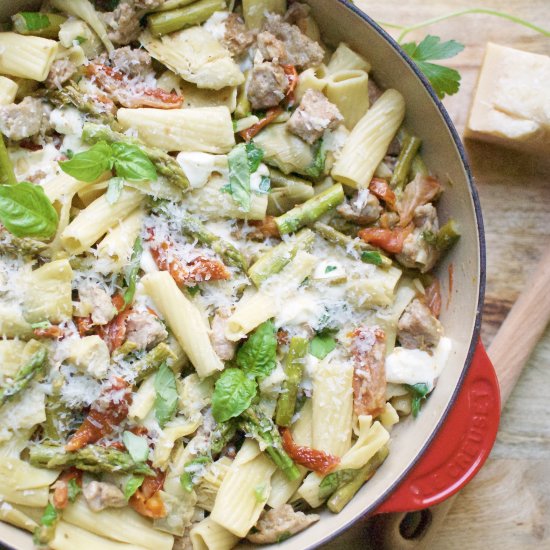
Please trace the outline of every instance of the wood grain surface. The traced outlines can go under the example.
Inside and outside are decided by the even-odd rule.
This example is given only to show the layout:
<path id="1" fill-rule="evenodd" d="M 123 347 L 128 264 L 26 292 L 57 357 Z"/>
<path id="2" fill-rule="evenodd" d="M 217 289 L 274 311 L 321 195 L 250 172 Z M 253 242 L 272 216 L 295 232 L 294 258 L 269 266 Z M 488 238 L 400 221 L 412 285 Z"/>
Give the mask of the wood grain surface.
<path id="1" fill-rule="evenodd" d="M 550 379 L 550 329 L 547 328 L 505 408 L 497 441 L 490 458 L 478 476 L 459 494 L 443 526 L 429 545 L 430 550 L 488 550 L 525 550 L 550 548 Z M 485 345 L 490 343 L 550 241 L 550 155 L 543 159 L 468 140 L 466 144 L 481 200 L 487 239 L 487 289 L 482 332 Z M 407 39 L 419 40 L 428 33 L 459 41 L 466 45 L 466 50 L 448 64 L 462 73 L 461 91 L 444 102 L 461 135 L 464 129 L 486 44 L 490 41 L 524 50 L 550 55 L 550 39 L 507 21 L 486 15 L 468 15 L 413 32 Z M 521 17 L 546 28 L 550 28 L 550 0 L 357 0 L 356 4 L 377 21 L 408 25 L 465 8 L 482 8 L 497 9 Z M 368 548 L 368 530 L 361 524 L 333 543 L 330 548 Z"/>

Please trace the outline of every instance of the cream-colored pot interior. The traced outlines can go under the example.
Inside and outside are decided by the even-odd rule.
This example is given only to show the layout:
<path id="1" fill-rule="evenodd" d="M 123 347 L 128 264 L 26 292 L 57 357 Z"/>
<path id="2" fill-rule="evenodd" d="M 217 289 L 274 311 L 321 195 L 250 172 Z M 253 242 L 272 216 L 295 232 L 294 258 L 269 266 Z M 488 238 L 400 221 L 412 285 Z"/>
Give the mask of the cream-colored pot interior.
<path id="1" fill-rule="evenodd" d="M 446 187 L 439 209 L 442 221 L 451 216 L 459 222 L 462 234 L 460 243 L 439 267 L 444 303 L 441 317 L 448 336 L 453 340 L 454 350 L 433 394 L 423 407 L 422 413 L 417 419 L 404 422 L 394 430 L 389 458 L 369 483 L 365 485 L 348 506 L 338 515 L 323 511 L 321 521 L 300 534 L 276 546 L 279 550 L 302 549 L 315 547 L 369 512 L 373 511 L 417 459 L 430 440 L 452 402 L 468 363 L 473 341 L 477 338 L 478 313 L 484 274 L 481 268 L 484 261 L 481 222 L 471 191 L 467 173 L 456 138 L 438 105 L 409 64 L 383 35 L 349 7 L 339 0 L 304 0 L 312 6 L 314 15 L 321 28 L 324 41 L 332 46 L 343 40 L 372 62 L 374 78 L 383 86 L 396 88 L 405 96 L 407 103 L 407 128 L 423 139 L 423 153 L 427 164 Z M 0 541 L 18 549 L 33 549 L 30 535 L 0 522 Z M 41 2 L 3 0 L 0 4 L 0 20 L 5 20 L 11 13 L 38 6 Z M 454 280 L 450 292 L 448 273 L 449 264 L 453 264 Z"/>

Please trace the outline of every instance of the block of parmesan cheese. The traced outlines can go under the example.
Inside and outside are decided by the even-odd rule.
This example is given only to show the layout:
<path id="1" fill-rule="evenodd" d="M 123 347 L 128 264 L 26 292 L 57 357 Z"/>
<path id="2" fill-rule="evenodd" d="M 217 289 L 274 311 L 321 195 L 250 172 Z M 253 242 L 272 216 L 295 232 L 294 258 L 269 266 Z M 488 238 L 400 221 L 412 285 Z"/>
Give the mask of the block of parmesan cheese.
<path id="1" fill-rule="evenodd" d="M 550 57 L 489 43 L 487 49 L 465 133 L 465 137 L 488 141 L 535 152 L 550 152 Z"/>

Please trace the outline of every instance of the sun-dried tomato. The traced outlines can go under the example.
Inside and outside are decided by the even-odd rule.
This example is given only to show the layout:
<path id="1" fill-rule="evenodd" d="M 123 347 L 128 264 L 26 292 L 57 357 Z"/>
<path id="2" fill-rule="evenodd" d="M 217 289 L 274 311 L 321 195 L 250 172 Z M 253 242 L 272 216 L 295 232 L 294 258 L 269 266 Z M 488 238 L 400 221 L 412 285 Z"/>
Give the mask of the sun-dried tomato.
<path id="1" fill-rule="evenodd" d="M 412 225 L 405 228 L 386 229 L 373 227 L 364 229 L 359 232 L 358 236 L 365 241 L 365 242 L 381 248 L 386 251 L 391 253 L 398 254 L 402 252 L 404 242 L 406 238 L 412 231 Z"/>
<path id="2" fill-rule="evenodd" d="M 38 338 L 47 338 L 60 340 L 64 336 L 64 332 L 62 328 L 56 325 L 52 325 L 45 328 L 37 328 L 33 330 L 34 335 Z"/>
<path id="3" fill-rule="evenodd" d="M 278 106 L 267 110 L 265 117 L 261 119 L 255 124 L 245 130 L 241 131 L 239 134 L 241 138 L 248 142 L 254 137 L 266 126 L 278 117 L 283 111 L 282 107 Z"/>
<path id="4" fill-rule="evenodd" d="M 395 194 L 388 184 L 386 180 L 379 178 L 373 178 L 370 183 L 369 189 L 378 199 L 383 200 L 386 204 L 391 210 L 395 210 L 396 204 L 396 198 Z"/>
<path id="5" fill-rule="evenodd" d="M 66 451 L 74 451 L 79 449 L 90 443 L 94 443 L 112 432 L 115 426 L 119 425 L 126 417 L 128 413 L 128 409 L 131 402 L 131 391 L 128 383 L 121 378 L 117 378 L 113 383 L 108 393 L 118 392 L 121 390 L 126 390 L 123 397 L 116 399 L 116 403 L 113 401 L 109 407 L 100 409 L 92 407 L 81 425 L 65 446 Z"/>
<path id="6" fill-rule="evenodd" d="M 157 475 L 145 477 L 143 483 L 129 500 L 129 505 L 140 514 L 146 517 L 153 518 L 161 518 L 166 516 L 166 510 L 160 496 L 159 491 L 163 488 L 165 477 L 165 473 L 157 470 Z"/>
<path id="7" fill-rule="evenodd" d="M 296 445 L 288 428 L 280 428 L 284 449 L 291 458 L 297 463 L 311 470 L 322 474 L 326 474 L 333 470 L 340 462 L 340 458 L 320 450 L 314 449 L 309 447 Z"/>

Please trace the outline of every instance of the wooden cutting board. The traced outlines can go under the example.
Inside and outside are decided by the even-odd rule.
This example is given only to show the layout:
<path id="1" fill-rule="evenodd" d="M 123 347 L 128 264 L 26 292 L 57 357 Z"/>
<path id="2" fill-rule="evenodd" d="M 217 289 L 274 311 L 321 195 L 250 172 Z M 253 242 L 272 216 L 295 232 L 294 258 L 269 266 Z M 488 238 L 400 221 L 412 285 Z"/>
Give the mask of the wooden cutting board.
<path id="1" fill-rule="evenodd" d="M 525 550 L 550 548 L 550 326 L 534 353 L 504 411 L 497 442 L 490 458 L 480 473 L 459 495 L 441 530 L 430 546 L 430 550 L 488 550 Z M 489 344 L 550 240 L 550 154 L 545 161 L 477 142 L 467 142 L 467 149 L 481 199 L 487 239 L 487 288 L 482 334 L 485 345 Z M 455 39 L 466 45 L 465 51 L 449 63 L 463 74 L 461 91 L 444 102 L 460 134 L 464 129 L 486 44 L 490 41 L 525 50 L 550 55 L 550 39 L 502 19 L 485 15 L 469 15 L 439 23 L 412 33 L 407 39 L 419 40 L 429 32 L 445 40 Z M 378 21 L 408 25 L 466 8 L 482 8 L 504 11 L 550 29 L 550 0 L 392 0 L 356 0 L 355 4 Z M 357 526 L 328 546 L 327 550 L 368 548 L 368 531 L 362 526 Z"/>

